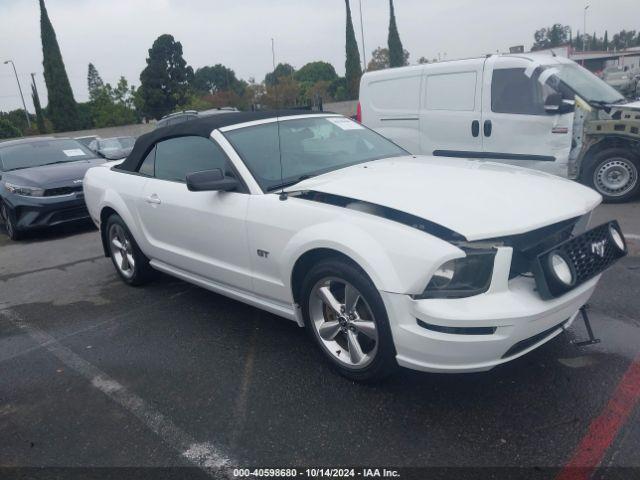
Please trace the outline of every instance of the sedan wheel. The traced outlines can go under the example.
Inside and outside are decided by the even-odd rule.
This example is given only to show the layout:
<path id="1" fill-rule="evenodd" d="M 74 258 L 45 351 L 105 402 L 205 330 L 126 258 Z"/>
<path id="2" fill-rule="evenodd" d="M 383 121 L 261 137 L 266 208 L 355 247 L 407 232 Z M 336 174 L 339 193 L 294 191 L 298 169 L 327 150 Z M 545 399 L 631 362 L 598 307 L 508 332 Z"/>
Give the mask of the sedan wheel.
<path id="1" fill-rule="evenodd" d="M 134 255 L 132 242 L 125 230 L 118 223 L 112 223 L 109 229 L 108 235 L 110 250 L 115 266 L 123 277 L 130 279 L 135 275 L 135 268 L 136 264 Z"/>
<path id="2" fill-rule="evenodd" d="M 375 318 L 371 309 L 360 291 L 347 281 L 333 277 L 318 280 L 312 291 L 309 301 L 310 320 L 324 348 L 338 362 L 352 369 L 360 369 L 369 365 L 375 358 L 378 348 L 378 331 Z"/>
<path id="3" fill-rule="evenodd" d="M 21 236 L 20 232 L 16 228 L 8 210 L 5 204 L 3 203 L 0 210 L 0 217 L 2 217 L 8 237 L 13 240 L 19 240 Z"/>

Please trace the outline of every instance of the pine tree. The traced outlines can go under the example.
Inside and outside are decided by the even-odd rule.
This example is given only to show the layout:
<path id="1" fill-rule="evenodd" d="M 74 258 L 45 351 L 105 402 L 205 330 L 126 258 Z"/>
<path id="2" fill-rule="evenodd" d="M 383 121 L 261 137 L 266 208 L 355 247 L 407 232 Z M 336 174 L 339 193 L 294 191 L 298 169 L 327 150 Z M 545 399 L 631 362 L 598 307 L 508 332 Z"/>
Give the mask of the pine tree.
<path id="1" fill-rule="evenodd" d="M 346 6 L 346 51 L 345 72 L 347 96 L 351 99 L 357 99 L 359 92 L 359 85 L 362 72 L 359 49 L 357 43 L 353 26 L 350 7 L 349 0 L 345 0 Z"/>
<path id="2" fill-rule="evenodd" d="M 609 46 L 608 33 L 609 32 L 605 31 L 603 43 L 603 49 L 604 51 L 608 51 L 609 50 Z"/>
<path id="3" fill-rule="evenodd" d="M 35 83 L 31 83 L 32 95 L 32 99 L 34 107 L 36 114 L 36 120 L 38 131 L 42 134 L 46 133 L 46 127 L 43 113 L 40 102 L 39 97 Z"/>
<path id="4" fill-rule="evenodd" d="M 390 19 L 388 37 L 388 43 L 390 66 L 391 68 L 405 66 L 404 50 L 399 35 L 396 23 L 393 0 L 389 0 L 390 8 Z"/>
<path id="5" fill-rule="evenodd" d="M 192 67 L 188 66 L 183 56 L 182 44 L 176 41 L 172 35 L 164 34 L 156 38 L 149 52 L 149 56 L 146 60 L 147 65 L 140 75 L 141 85 L 138 91 L 137 100 L 137 105 L 144 115 L 158 119 L 164 115 L 173 111 L 176 107 L 183 106 L 188 102 L 189 86 L 193 80 L 194 74 Z"/>
<path id="6" fill-rule="evenodd" d="M 41 37 L 42 41 L 44 76 L 47 87 L 48 97 L 48 115 L 56 131 L 67 131 L 76 129 L 78 125 L 78 111 L 57 40 L 55 32 L 48 16 L 44 0 L 39 0 L 41 15 Z"/>
<path id="7" fill-rule="evenodd" d="M 99 94 L 100 90 L 104 87 L 104 83 L 95 66 L 91 63 L 89 63 L 88 68 L 87 83 L 88 81 L 88 90 L 91 102 L 95 100 Z"/>

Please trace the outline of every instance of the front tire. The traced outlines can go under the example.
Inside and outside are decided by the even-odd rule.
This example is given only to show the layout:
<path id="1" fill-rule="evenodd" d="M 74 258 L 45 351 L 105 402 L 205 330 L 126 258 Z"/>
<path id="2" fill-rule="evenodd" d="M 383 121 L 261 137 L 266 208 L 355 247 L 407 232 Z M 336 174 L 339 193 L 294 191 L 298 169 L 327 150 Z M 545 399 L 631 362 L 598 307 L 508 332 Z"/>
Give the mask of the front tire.
<path id="1" fill-rule="evenodd" d="M 0 216 L 5 224 L 5 228 L 7 235 L 11 240 L 16 241 L 20 240 L 23 236 L 22 231 L 18 230 L 15 224 L 15 221 L 12 214 L 4 203 L 0 203 Z"/>
<path id="2" fill-rule="evenodd" d="M 108 244 L 111 259 L 118 274 L 123 281 L 128 284 L 134 286 L 140 286 L 146 284 L 152 279 L 155 272 L 150 265 L 148 259 L 142 252 L 135 241 L 130 231 L 120 216 L 115 214 L 110 216 L 106 223 L 106 237 Z"/>
<path id="3" fill-rule="evenodd" d="M 603 197 L 604 201 L 608 203 L 622 203 L 630 200 L 640 192 L 640 182 L 639 178 L 640 166 L 640 159 L 628 149 L 622 148 L 608 148 L 594 155 L 587 164 L 582 175 L 582 182 L 598 191 Z"/>
<path id="4" fill-rule="evenodd" d="M 369 381 L 382 379 L 396 370 L 395 350 L 389 325 L 386 309 L 378 291 L 366 274 L 358 267 L 341 259 L 334 258 L 322 261 L 311 268 L 304 278 L 301 290 L 301 305 L 307 330 L 326 358 L 341 375 L 356 381 Z"/>

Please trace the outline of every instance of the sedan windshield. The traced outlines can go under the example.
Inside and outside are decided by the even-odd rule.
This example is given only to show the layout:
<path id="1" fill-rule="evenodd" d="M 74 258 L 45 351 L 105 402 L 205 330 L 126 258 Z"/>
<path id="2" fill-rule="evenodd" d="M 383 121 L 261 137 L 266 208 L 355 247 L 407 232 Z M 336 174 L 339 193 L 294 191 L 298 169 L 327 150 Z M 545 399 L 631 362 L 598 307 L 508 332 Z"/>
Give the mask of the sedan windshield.
<path id="1" fill-rule="evenodd" d="M 119 137 L 117 138 L 112 138 L 104 139 L 99 141 L 99 150 L 103 151 L 116 150 L 123 150 L 128 148 L 132 148 L 135 142 L 135 138 L 131 137 Z"/>
<path id="2" fill-rule="evenodd" d="M 7 171 L 40 166 L 57 163 L 64 163 L 95 158 L 93 153 L 78 141 L 69 139 L 53 139 L 51 140 L 41 140 L 2 147 L 0 143 L 0 170 Z"/>
<path id="3" fill-rule="evenodd" d="M 264 191 L 271 191 L 323 173 L 361 163 L 383 158 L 406 155 L 406 151 L 378 134 L 345 117 L 314 117 L 308 118 L 285 120 L 231 130 L 224 134 L 243 160 Z"/>
<path id="4" fill-rule="evenodd" d="M 588 102 L 606 104 L 618 103 L 624 100 L 623 96 L 613 88 L 587 70 L 576 64 L 563 64 L 552 67 L 560 72 L 554 76 L 563 84 L 567 86 L 575 93 Z"/>

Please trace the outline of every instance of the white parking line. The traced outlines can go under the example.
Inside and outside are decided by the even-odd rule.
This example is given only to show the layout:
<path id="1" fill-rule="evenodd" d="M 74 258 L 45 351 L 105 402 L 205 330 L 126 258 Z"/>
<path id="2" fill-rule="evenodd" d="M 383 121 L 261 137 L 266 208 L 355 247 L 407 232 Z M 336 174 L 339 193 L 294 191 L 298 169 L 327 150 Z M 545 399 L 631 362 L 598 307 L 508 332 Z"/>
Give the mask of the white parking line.
<path id="1" fill-rule="evenodd" d="M 635 240 L 640 240 L 640 235 L 636 234 L 625 234 L 624 236 L 627 238 Z"/>
<path id="2" fill-rule="evenodd" d="M 57 339 L 39 328 L 28 325 L 21 316 L 11 310 L 1 310 L 0 314 L 6 318 L 14 325 L 25 332 L 36 342 L 55 356 L 63 363 L 90 381 L 93 386 L 134 415 L 167 444 L 179 452 L 183 457 L 215 478 L 220 478 L 220 474 L 225 474 L 224 468 L 236 464 L 230 458 L 222 453 L 219 448 L 211 443 L 199 443 L 190 435 L 183 431 L 168 418 L 148 404 L 140 397 L 128 391 L 125 387 L 102 371 L 58 342 Z"/>

